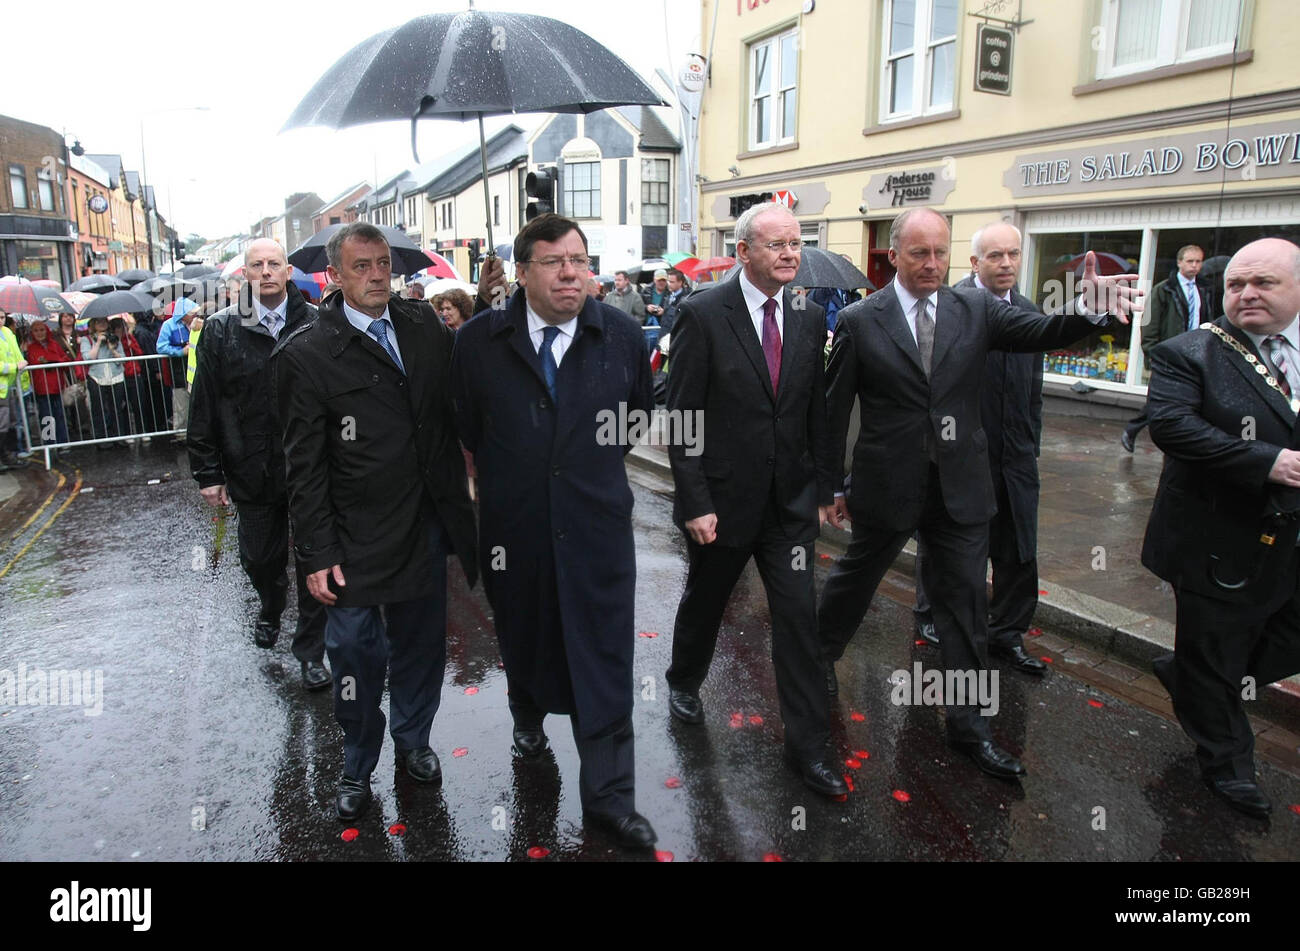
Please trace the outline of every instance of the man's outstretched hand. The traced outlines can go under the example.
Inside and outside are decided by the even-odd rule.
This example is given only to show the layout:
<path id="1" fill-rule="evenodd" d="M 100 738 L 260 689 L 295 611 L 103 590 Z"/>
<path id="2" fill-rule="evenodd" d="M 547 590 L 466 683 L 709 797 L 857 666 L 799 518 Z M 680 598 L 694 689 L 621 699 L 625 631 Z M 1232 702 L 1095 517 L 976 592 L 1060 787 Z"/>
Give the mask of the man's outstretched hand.
<path id="1" fill-rule="evenodd" d="M 1131 315 L 1142 312 L 1143 307 L 1143 292 L 1136 286 L 1140 275 L 1130 274 L 1103 276 L 1098 273 L 1096 253 L 1088 250 L 1084 260 L 1084 272 L 1080 285 L 1082 302 L 1091 314 L 1114 314 L 1122 323 L 1129 324 Z"/>

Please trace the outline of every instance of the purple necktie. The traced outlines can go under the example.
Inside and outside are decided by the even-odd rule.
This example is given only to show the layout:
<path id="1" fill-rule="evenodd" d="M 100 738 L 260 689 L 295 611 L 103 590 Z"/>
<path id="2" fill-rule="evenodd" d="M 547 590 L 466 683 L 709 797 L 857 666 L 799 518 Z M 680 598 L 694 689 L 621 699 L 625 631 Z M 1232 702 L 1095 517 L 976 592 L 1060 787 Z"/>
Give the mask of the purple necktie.
<path id="1" fill-rule="evenodd" d="M 762 336 L 762 346 L 772 385 L 774 396 L 777 392 L 779 380 L 782 349 L 782 342 L 776 319 L 777 302 L 772 298 L 768 298 L 763 305 L 764 314 Z"/>

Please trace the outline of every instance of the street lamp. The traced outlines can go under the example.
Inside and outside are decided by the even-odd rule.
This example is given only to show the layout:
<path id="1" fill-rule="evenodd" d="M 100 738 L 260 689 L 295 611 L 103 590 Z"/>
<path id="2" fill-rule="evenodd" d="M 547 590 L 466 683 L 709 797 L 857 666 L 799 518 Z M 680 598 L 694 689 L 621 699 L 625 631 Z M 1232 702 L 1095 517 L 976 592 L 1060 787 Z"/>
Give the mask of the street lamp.
<path id="1" fill-rule="evenodd" d="M 149 214 L 150 208 L 145 200 L 147 193 L 145 189 L 148 181 L 144 125 L 144 117 L 171 112 L 210 112 L 210 106 L 195 106 L 167 108 L 142 113 L 139 122 L 141 146 L 141 197 L 145 215 L 146 239 L 148 243 L 148 268 L 153 271 L 153 256 L 152 231 L 149 220 Z M 175 228 L 174 220 L 170 225 Z"/>

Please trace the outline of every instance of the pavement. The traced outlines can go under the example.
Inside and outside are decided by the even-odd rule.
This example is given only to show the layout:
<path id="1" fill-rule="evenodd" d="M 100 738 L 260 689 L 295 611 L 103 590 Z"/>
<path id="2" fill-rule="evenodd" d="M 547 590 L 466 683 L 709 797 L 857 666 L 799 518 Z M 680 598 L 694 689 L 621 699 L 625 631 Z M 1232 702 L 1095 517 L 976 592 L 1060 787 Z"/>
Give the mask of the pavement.
<path id="1" fill-rule="evenodd" d="M 1149 674 L 1152 659 L 1173 650 L 1175 605 L 1172 588 L 1141 565 L 1142 542 L 1163 464 L 1163 455 L 1143 430 L 1131 455 L 1120 446 L 1121 421 L 1046 413 L 1039 465 L 1041 480 L 1038 543 L 1040 598 L 1034 623 L 1066 638 L 1060 643 L 1115 660 Z M 1254 711 L 1264 722 L 1283 726 L 1289 733 L 1300 733 L 1300 679 L 1299 675 L 1262 691 Z M 631 463 L 671 481 L 666 446 L 648 444 L 635 447 L 628 457 Z M 842 553 L 851 533 L 826 524 L 822 532 L 823 545 Z M 908 576 L 914 575 L 915 546 L 910 541 L 893 567 Z"/>
<path id="2" fill-rule="evenodd" d="M 704 684 L 705 724 L 686 728 L 668 716 L 663 675 L 670 661 L 673 622 L 686 572 L 685 539 L 671 523 L 671 481 L 648 469 L 631 468 L 638 567 L 634 654 L 637 805 L 659 831 L 659 855 L 629 855 L 583 822 L 576 787 L 579 763 L 566 717 L 546 718 L 553 754 L 531 764 L 512 759 L 506 683 L 482 586 L 469 590 L 456 563 L 449 565 L 447 669 L 431 743 L 443 762 L 443 786 L 420 788 L 396 768 L 387 737 L 372 784 L 377 801 L 363 819 L 347 827 L 333 816 L 333 791 L 342 767 L 341 737 L 329 695 L 305 693 L 285 635 L 272 651 L 254 647 L 250 632 L 257 602 L 238 563 L 234 513 L 219 514 L 200 503 L 181 451 L 167 445 L 69 454 L 50 472 L 30 468 L 17 474 L 24 491 L 0 508 L 0 682 L 24 682 L 12 698 L 0 698 L 0 860 L 374 861 L 825 860 L 1127 861 L 1288 860 L 1300 853 L 1300 735 L 1258 723 L 1257 766 L 1276 811 L 1267 823 L 1236 815 L 1199 785 L 1194 754 L 1150 674 L 1078 645 L 1050 626 L 1029 641 L 1054 666 L 1048 678 L 1025 677 L 998 663 L 996 736 L 1029 770 L 1021 783 L 987 778 L 945 745 L 941 710 L 896 700 L 892 677 L 938 658 L 912 637 L 910 578 L 892 571 L 838 669 L 841 693 L 832 706 L 833 740 L 853 789 L 843 803 L 812 795 L 781 762 L 782 732 L 764 589 L 752 565 L 744 571 L 726 610 L 710 675 Z M 813 564 L 822 585 L 833 558 L 823 550 Z"/>

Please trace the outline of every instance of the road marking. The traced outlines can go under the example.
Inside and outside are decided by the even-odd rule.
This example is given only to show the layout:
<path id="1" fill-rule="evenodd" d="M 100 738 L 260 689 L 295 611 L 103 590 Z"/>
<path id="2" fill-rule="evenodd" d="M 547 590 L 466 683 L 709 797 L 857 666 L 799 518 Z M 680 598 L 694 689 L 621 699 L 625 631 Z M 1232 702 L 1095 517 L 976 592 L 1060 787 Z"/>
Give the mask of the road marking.
<path id="1" fill-rule="evenodd" d="M 55 488 L 41 505 L 13 535 L 0 546 L 0 551 L 6 549 L 24 533 L 39 517 L 66 483 L 67 477 L 62 471 L 58 470 L 59 480 Z"/>
<path id="2" fill-rule="evenodd" d="M 0 571 L 0 579 L 3 579 L 16 563 L 60 516 L 78 496 L 79 490 L 82 484 L 82 475 L 78 467 L 75 471 L 75 483 L 68 497 L 63 503 L 28 541 Z"/>

